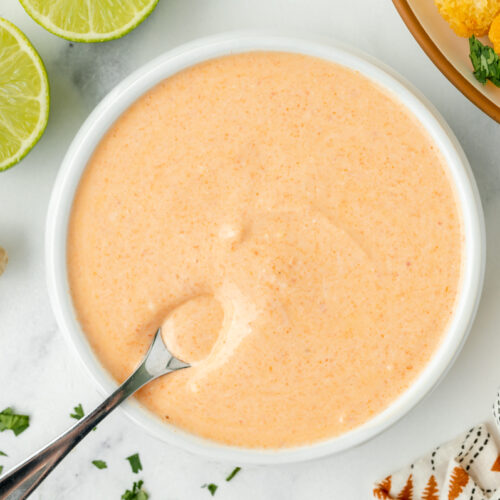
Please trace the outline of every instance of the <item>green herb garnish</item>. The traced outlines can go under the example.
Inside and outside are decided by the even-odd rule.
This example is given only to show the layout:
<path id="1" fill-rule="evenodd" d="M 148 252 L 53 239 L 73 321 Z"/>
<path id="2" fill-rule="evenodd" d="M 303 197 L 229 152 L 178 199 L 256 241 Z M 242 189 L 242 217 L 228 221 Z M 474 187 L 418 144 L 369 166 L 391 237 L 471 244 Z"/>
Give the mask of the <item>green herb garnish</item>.
<path id="1" fill-rule="evenodd" d="M 103 469 L 107 468 L 107 463 L 101 460 L 94 460 L 93 459 L 92 464 L 99 469 Z"/>
<path id="2" fill-rule="evenodd" d="M 200 487 L 205 488 L 207 488 L 213 497 L 214 496 L 218 487 L 216 484 L 212 483 L 208 484 L 204 484 Z"/>
<path id="3" fill-rule="evenodd" d="M 135 454 L 130 456 L 125 459 L 129 461 L 129 462 L 132 469 L 133 473 L 137 473 L 141 470 L 143 469 L 142 466 L 138 453 Z"/>
<path id="4" fill-rule="evenodd" d="M 226 481 L 231 481 L 241 469 L 241 467 L 237 467 L 229 474 L 230 475 L 226 477 Z"/>
<path id="5" fill-rule="evenodd" d="M 148 493 L 143 489 L 142 490 L 143 481 L 141 480 L 136 483 L 135 481 L 133 484 L 132 490 L 127 489 L 121 497 L 122 500 L 147 500 L 149 497 Z"/>
<path id="6" fill-rule="evenodd" d="M 0 432 L 7 430 L 12 430 L 16 436 L 20 434 L 29 427 L 29 423 L 30 417 L 26 415 L 15 414 L 12 408 L 9 407 L 0 412 Z"/>
<path id="7" fill-rule="evenodd" d="M 469 56 L 474 69 L 473 73 L 475 77 L 480 83 L 485 84 L 488 80 L 498 87 L 500 87 L 500 58 L 498 54 L 496 54 L 492 47 L 481 43 L 475 36 L 469 38 L 470 55 Z"/>
<path id="8" fill-rule="evenodd" d="M 7 456 L 7 454 L 2 451 L 0 451 L 0 456 Z M 1 464 L 0 466 L 0 475 L 1 475 L 3 470 L 3 466 Z"/>
<path id="9" fill-rule="evenodd" d="M 81 402 L 79 405 L 74 407 L 74 413 L 70 413 L 70 417 L 75 419 L 78 420 L 79 420 L 85 416 L 84 412 Z"/>

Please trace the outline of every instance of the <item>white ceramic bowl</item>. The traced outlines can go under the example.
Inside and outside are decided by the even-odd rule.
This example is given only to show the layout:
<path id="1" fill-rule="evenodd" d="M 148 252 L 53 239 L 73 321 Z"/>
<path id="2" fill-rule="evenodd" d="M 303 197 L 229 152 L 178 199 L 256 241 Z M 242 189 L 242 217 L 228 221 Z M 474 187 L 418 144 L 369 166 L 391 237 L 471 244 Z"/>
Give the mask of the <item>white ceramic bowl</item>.
<path id="1" fill-rule="evenodd" d="M 76 187 L 92 152 L 110 126 L 136 99 L 162 80 L 185 68 L 208 59 L 233 53 L 260 50 L 295 52 L 318 57 L 335 62 L 358 71 L 387 89 L 409 108 L 433 137 L 446 159 L 462 212 L 465 240 L 463 276 L 457 307 L 444 339 L 431 361 L 412 386 L 386 410 L 362 426 L 338 437 L 301 447 L 277 450 L 255 450 L 224 446 L 187 433 L 163 423 L 133 400 L 126 402 L 122 407 L 130 418 L 153 435 L 169 443 L 212 458 L 230 460 L 236 463 L 281 463 L 311 459 L 350 448 L 374 436 L 394 423 L 414 406 L 438 383 L 457 355 L 470 328 L 480 298 L 485 260 L 485 246 L 484 225 L 480 201 L 474 179 L 465 155 L 450 129 L 432 106 L 410 85 L 381 64 L 350 49 L 295 39 L 251 34 L 231 34 L 217 36 L 193 42 L 171 51 L 150 62 L 132 74 L 107 95 L 86 120 L 70 146 L 56 180 L 47 216 L 46 249 L 48 288 L 53 309 L 59 326 L 104 394 L 109 394 L 117 384 L 103 368 L 91 350 L 76 319 L 69 291 L 66 267 L 66 244 L 68 220 Z"/>

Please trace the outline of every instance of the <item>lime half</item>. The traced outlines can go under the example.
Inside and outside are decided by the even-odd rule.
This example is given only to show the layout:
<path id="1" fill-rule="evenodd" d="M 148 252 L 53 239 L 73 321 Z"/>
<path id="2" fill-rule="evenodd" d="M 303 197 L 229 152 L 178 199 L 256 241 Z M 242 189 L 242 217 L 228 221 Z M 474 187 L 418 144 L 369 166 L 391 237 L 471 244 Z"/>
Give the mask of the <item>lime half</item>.
<path id="1" fill-rule="evenodd" d="M 27 12 L 38 24 L 52 33 L 66 39 L 78 42 L 96 42 L 105 41 L 121 37 L 131 31 L 149 15 L 157 4 L 158 0 L 19 0 Z"/>
<path id="2" fill-rule="evenodd" d="M 12 166 L 24 157 L 38 141 L 46 127 L 49 111 L 49 85 L 47 75 L 41 59 L 29 41 L 18 28 L 4 19 L 0 17 L 0 172 Z"/>

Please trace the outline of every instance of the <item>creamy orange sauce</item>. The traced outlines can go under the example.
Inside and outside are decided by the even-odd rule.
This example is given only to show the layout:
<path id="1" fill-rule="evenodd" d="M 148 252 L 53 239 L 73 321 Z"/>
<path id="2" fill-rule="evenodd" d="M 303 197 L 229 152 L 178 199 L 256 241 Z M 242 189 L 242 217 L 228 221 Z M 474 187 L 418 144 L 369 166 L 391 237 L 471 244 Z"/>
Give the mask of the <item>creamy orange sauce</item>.
<path id="1" fill-rule="evenodd" d="M 141 360 L 157 327 L 164 322 L 164 335 L 172 350 L 195 366 L 153 382 L 138 394 L 139 401 L 167 422 L 201 436 L 223 443 L 248 447 L 290 447 L 333 437 L 359 426 L 390 405 L 414 380 L 437 349 L 454 308 L 460 280 L 462 241 L 459 213 L 443 160 L 432 139 L 402 104 L 357 72 L 311 57 L 279 53 L 252 53 L 216 59 L 193 67 L 162 82 L 132 105 L 113 126 L 97 148 L 80 182 L 71 215 L 68 242 L 68 267 L 71 291 L 80 323 L 99 359 L 118 381 L 123 381 Z"/>

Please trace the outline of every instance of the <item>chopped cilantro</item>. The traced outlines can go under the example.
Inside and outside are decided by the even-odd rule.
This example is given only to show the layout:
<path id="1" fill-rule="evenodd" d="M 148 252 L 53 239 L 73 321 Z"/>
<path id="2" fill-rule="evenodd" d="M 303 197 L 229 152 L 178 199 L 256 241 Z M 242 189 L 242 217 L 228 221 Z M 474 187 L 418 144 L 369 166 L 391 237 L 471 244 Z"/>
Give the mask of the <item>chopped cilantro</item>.
<path id="1" fill-rule="evenodd" d="M 230 475 L 226 477 L 226 481 L 230 481 L 240 472 L 241 468 L 242 467 L 237 467 L 229 474 Z"/>
<path id="2" fill-rule="evenodd" d="M 12 408 L 9 407 L 0 412 L 0 432 L 7 430 L 12 430 L 16 436 L 20 434 L 29 427 L 29 423 L 30 417 L 26 415 L 15 414 Z"/>
<path id="3" fill-rule="evenodd" d="M 133 473 L 137 473 L 141 470 L 143 469 L 142 466 L 138 453 L 136 453 L 126 458 L 129 462 L 132 469 Z"/>
<path id="4" fill-rule="evenodd" d="M 0 451 L 0 456 L 7 456 L 7 454 L 2 451 Z"/>
<path id="5" fill-rule="evenodd" d="M 107 463 L 101 460 L 96 460 L 92 461 L 92 464 L 99 469 L 103 469 L 107 468 Z"/>
<path id="6" fill-rule="evenodd" d="M 74 413 L 70 413 L 70 417 L 75 419 L 78 420 L 79 420 L 85 416 L 84 412 L 81 402 L 79 405 L 74 407 Z"/>
<path id="7" fill-rule="evenodd" d="M 122 500 L 147 500 L 149 497 L 148 493 L 142 488 L 143 484 L 142 480 L 133 483 L 132 491 L 127 489 L 121 497 Z"/>
<path id="8" fill-rule="evenodd" d="M 0 465 L 0 475 L 1 475 L 3 470 L 3 466 Z"/>
<path id="9" fill-rule="evenodd" d="M 473 66 L 474 71 L 473 73 L 475 77 L 480 83 L 485 84 L 488 80 L 498 87 L 500 87 L 500 58 L 498 54 L 496 54 L 493 48 L 487 45 L 482 44 L 475 36 L 469 37 L 469 44 L 470 52 L 469 56 Z"/>
<path id="10" fill-rule="evenodd" d="M 212 483 L 208 484 L 204 484 L 203 483 L 202 488 L 207 488 L 213 497 L 214 496 L 218 487 L 216 484 Z"/>

